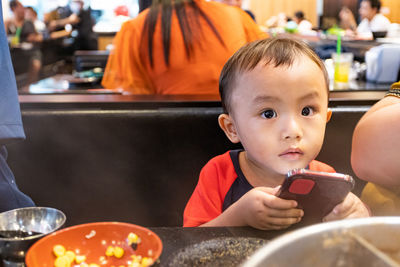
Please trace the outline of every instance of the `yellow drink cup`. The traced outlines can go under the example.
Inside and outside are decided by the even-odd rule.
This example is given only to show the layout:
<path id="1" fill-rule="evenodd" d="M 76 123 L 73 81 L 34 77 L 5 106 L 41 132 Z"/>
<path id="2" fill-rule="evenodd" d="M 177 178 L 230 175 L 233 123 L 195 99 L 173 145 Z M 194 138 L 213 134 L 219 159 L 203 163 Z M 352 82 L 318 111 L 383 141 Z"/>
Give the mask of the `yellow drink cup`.
<path id="1" fill-rule="evenodd" d="M 339 54 L 333 53 L 332 56 L 334 67 L 334 83 L 335 85 L 344 86 L 349 82 L 349 75 L 350 71 L 353 61 L 353 54 L 351 53 L 343 53 Z"/>
<path id="2" fill-rule="evenodd" d="M 337 62 L 339 63 L 335 63 L 334 74 L 334 82 L 345 83 L 347 83 L 349 79 L 350 65 L 348 62 Z"/>

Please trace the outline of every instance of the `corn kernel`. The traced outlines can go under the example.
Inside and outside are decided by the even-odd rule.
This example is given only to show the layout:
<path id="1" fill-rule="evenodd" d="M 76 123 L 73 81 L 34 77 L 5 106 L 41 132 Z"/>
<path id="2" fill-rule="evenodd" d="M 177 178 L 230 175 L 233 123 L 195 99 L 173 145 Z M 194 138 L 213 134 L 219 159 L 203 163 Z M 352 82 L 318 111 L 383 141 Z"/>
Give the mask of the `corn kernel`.
<path id="1" fill-rule="evenodd" d="M 62 255 L 64 256 L 57 257 L 54 263 L 54 266 L 57 267 L 69 267 L 71 266 L 68 256 Z"/>
<path id="2" fill-rule="evenodd" d="M 114 256 L 117 258 L 121 258 L 124 254 L 124 249 L 120 247 L 116 246 L 115 248 L 114 246 Z"/>
<path id="3" fill-rule="evenodd" d="M 71 264 L 75 259 L 75 253 L 72 251 L 66 251 L 64 255 L 67 256 Z"/>
<path id="4" fill-rule="evenodd" d="M 142 258 L 142 256 L 140 255 L 131 255 L 131 257 L 134 263 L 135 262 L 141 262 Z"/>
<path id="5" fill-rule="evenodd" d="M 99 259 L 100 262 L 107 262 L 107 260 L 105 256 L 100 256 Z"/>
<path id="6" fill-rule="evenodd" d="M 130 232 L 128 235 L 128 244 L 130 245 L 134 243 L 138 243 L 138 236 L 134 233 Z"/>
<path id="7" fill-rule="evenodd" d="M 89 264 L 89 267 L 101 267 L 97 264 L 91 263 L 93 264 Z"/>
<path id="8" fill-rule="evenodd" d="M 114 247 L 110 246 L 108 246 L 108 248 L 106 250 L 105 255 L 110 257 L 114 255 Z"/>
<path id="9" fill-rule="evenodd" d="M 152 258 L 144 257 L 143 258 L 141 264 L 142 267 L 146 267 L 151 265 L 153 264 L 153 260 Z"/>
<path id="10" fill-rule="evenodd" d="M 76 255 L 75 260 L 76 263 L 78 264 L 82 263 L 86 260 L 86 256 L 84 255 Z"/>
<path id="11" fill-rule="evenodd" d="M 141 266 L 140 262 L 132 262 L 130 266 L 129 264 L 129 267 L 141 267 Z"/>
<path id="12" fill-rule="evenodd" d="M 59 257 L 65 254 L 66 250 L 64 246 L 57 244 L 59 245 L 55 245 L 53 248 L 53 252 L 56 257 Z"/>
<path id="13" fill-rule="evenodd" d="M 88 267 L 90 266 L 86 263 L 84 262 L 80 264 L 79 267 Z"/>

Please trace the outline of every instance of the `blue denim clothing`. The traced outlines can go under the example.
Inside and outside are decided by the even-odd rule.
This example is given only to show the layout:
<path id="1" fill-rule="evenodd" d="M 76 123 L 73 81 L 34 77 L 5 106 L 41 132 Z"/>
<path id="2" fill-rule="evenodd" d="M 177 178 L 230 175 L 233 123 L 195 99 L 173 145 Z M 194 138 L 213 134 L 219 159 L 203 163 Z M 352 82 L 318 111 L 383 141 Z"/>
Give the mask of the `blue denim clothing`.
<path id="1" fill-rule="evenodd" d="M 21 114 L 18 99 L 18 95 L 14 73 L 11 61 L 7 38 L 6 37 L 1 4 L 0 7 L 0 212 L 6 211 L 12 209 L 34 205 L 31 199 L 19 190 L 15 182 L 14 176 L 7 163 L 7 151 L 5 145 L 25 138 L 24 130 L 22 125 Z"/>

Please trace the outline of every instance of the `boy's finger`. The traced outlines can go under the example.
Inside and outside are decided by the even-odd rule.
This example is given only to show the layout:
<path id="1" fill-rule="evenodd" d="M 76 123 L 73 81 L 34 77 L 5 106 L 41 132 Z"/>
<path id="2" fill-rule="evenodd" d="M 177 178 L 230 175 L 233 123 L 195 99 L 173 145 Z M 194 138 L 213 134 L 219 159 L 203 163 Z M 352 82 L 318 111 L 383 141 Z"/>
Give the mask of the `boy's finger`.
<path id="1" fill-rule="evenodd" d="M 268 217 L 273 218 L 299 218 L 304 216 L 304 211 L 300 209 L 289 209 L 285 210 L 273 209 L 269 209 L 267 215 Z"/>
<path id="2" fill-rule="evenodd" d="M 276 189 L 277 187 L 274 188 L 270 187 L 256 187 L 255 189 L 266 193 L 271 195 L 275 195 L 276 191 Z M 280 187 L 279 185 L 278 187 Z"/>
<path id="3" fill-rule="evenodd" d="M 291 209 L 297 207 L 298 203 L 294 200 L 290 200 L 282 199 L 273 195 L 269 195 L 263 199 L 263 204 L 267 207 L 274 209 L 284 210 L 287 209 Z"/>
<path id="4" fill-rule="evenodd" d="M 281 187 L 281 185 L 278 186 L 273 189 L 273 195 L 277 196 L 279 194 Z"/>
<path id="5" fill-rule="evenodd" d="M 326 222 L 327 221 L 332 221 L 342 219 L 346 217 L 348 212 L 348 210 L 343 210 L 343 208 L 342 204 L 340 204 L 336 206 L 335 207 L 329 214 L 324 217 L 322 221 Z"/>
<path id="6" fill-rule="evenodd" d="M 268 218 L 268 220 L 267 224 L 271 226 L 281 227 L 285 227 L 285 228 L 293 224 L 297 223 L 301 221 L 301 219 L 300 217 L 294 218 L 278 218 L 270 217 L 272 218 Z"/>
<path id="7" fill-rule="evenodd" d="M 354 200 L 351 195 L 348 195 L 343 202 L 340 203 L 333 208 L 333 210 L 323 219 L 331 220 L 335 220 L 339 219 L 344 218 L 349 214 L 351 213 L 352 208 L 354 204 Z"/>
<path id="8" fill-rule="evenodd" d="M 331 212 L 322 219 L 323 223 L 324 222 L 332 221 L 340 219 L 335 213 L 332 212 L 334 211 Z"/>

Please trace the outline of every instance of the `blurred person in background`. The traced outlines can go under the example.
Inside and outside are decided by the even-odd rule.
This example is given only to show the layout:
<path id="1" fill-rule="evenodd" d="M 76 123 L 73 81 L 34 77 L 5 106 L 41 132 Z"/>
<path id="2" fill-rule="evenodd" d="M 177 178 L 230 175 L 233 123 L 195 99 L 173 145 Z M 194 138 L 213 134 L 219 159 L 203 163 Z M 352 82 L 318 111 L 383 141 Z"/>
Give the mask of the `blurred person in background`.
<path id="1" fill-rule="evenodd" d="M 267 37 L 266 33 L 262 32 L 257 24 L 244 12 L 237 8 L 212 1 L 198 0 L 183 0 L 179 1 L 161 0 L 155 0 L 150 8 L 143 11 L 135 18 L 124 23 L 114 40 L 114 49 L 110 54 L 102 82 L 103 87 L 111 89 L 122 89 L 133 94 L 207 94 L 218 95 L 218 86 L 219 74 L 227 59 L 239 48 L 247 42 Z"/>
<path id="2" fill-rule="evenodd" d="M 25 15 L 26 19 L 31 21 L 34 25 L 35 26 L 35 30 L 39 33 L 42 33 L 46 31 L 46 26 L 44 22 L 38 19 L 36 10 L 32 7 L 29 6 L 25 8 Z"/>
<path id="3" fill-rule="evenodd" d="M 297 29 L 300 34 L 307 33 L 311 31 L 312 31 L 312 23 L 305 19 L 305 16 L 303 11 L 296 11 L 294 15 L 293 20 L 297 25 Z"/>
<path id="4" fill-rule="evenodd" d="M 13 12 L 13 17 L 8 19 L 4 22 L 6 31 L 8 35 L 13 35 L 18 34 L 19 39 L 19 43 L 26 42 L 34 42 L 38 43 L 42 41 L 43 37 L 37 32 L 33 23 L 30 19 L 26 18 L 25 14 L 25 7 L 17 0 L 11 0 L 9 3 L 10 10 Z"/>
<path id="5" fill-rule="evenodd" d="M 268 28 L 285 28 L 288 22 L 293 20 L 284 13 L 282 12 L 277 15 L 272 16 L 265 21 L 265 26 Z"/>
<path id="6" fill-rule="evenodd" d="M 50 32 L 60 32 L 60 36 L 66 37 L 70 34 L 74 38 L 72 47 L 71 48 L 73 51 L 78 50 L 97 50 L 98 46 L 96 34 L 93 32 L 94 20 L 91 15 L 91 9 L 85 9 L 83 0 L 71 0 L 67 6 L 59 7 L 45 15 L 45 21 Z"/>
<path id="7" fill-rule="evenodd" d="M 348 8 L 344 8 L 340 11 L 339 16 L 342 24 L 347 26 L 349 30 L 346 35 L 357 37 L 356 38 L 360 39 L 373 39 L 373 32 L 388 32 L 390 25 L 390 20 L 380 13 L 381 4 L 380 0 L 362 0 L 359 9 L 359 13 L 361 20 L 360 24 L 357 27 L 356 21 L 352 13 Z"/>
<path id="8" fill-rule="evenodd" d="M 12 0 L 9 2 L 9 6 L 14 16 L 4 22 L 7 35 L 12 36 L 11 47 L 21 47 L 22 44 L 29 44 L 25 50 L 29 50 L 29 54 L 30 60 L 28 74 L 28 84 L 32 83 L 38 80 L 42 64 L 42 54 L 40 50 L 40 44 L 43 40 L 43 35 L 36 31 L 34 23 L 30 20 L 25 17 L 25 7 L 17 0 Z"/>
<path id="9" fill-rule="evenodd" d="M 339 13 L 340 25 L 341 28 L 352 32 L 356 32 L 357 28 L 357 23 L 353 14 L 351 10 L 346 6 L 342 7 Z"/>
<path id="10" fill-rule="evenodd" d="M 23 140 L 25 137 L 21 119 L 21 115 L 18 100 L 16 84 L 6 37 L 4 25 L 0 25 L 0 56 L 2 60 L 0 71 L 0 157 L 0 212 L 23 207 L 35 206 L 34 205 L 33 201 L 26 195 L 21 192 L 18 188 L 13 174 L 7 163 L 7 150 L 5 146 L 13 142 Z M 2 7 L 0 4 L 0 23 L 3 24 Z"/>

